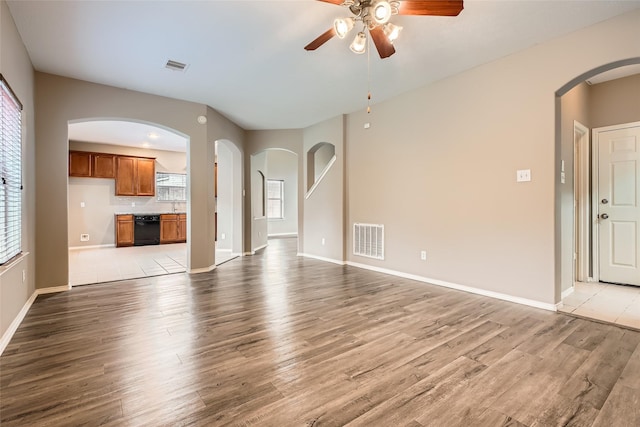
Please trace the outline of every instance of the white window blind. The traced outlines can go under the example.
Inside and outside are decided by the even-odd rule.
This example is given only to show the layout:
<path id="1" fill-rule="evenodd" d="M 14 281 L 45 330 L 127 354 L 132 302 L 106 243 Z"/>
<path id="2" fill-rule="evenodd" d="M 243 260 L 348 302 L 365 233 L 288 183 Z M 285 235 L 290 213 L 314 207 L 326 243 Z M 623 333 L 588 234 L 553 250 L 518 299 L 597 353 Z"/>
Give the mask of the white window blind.
<path id="1" fill-rule="evenodd" d="M 22 171 L 21 162 L 22 140 L 22 105 L 14 94 L 2 75 L 0 74 L 0 143 L 1 147 L 0 164 L 0 265 L 5 263 L 21 252 L 22 186 Z"/>
<path id="2" fill-rule="evenodd" d="M 156 192 L 158 201 L 168 201 L 172 202 L 175 201 L 182 202 L 186 201 L 186 190 L 187 178 L 186 174 L 181 174 L 158 172 L 156 175 Z"/>
<path id="3" fill-rule="evenodd" d="M 284 219 L 284 181 L 280 180 L 267 180 L 267 196 L 268 200 L 267 213 L 268 218 L 277 219 Z"/>

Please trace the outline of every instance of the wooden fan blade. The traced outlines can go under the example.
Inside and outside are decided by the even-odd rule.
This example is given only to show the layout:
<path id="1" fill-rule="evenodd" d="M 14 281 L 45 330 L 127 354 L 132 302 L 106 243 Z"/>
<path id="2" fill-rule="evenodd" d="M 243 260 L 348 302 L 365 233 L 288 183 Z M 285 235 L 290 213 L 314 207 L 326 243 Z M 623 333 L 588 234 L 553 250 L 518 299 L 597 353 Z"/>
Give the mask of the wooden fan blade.
<path id="1" fill-rule="evenodd" d="M 399 15 L 421 15 L 444 16 L 457 16 L 463 9 L 463 0 L 405 0 L 400 2 Z"/>
<path id="2" fill-rule="evenodd" d="M 389 40 L 380 26 L 368 30 L 381 58 L 387 58 L 395 53 L 395 49 L 393 45 Z"/>
<path id="3" fill-rule="evenodd" d="M 318 37 L 306 46 L 304 48 L 305 50 L 310 51 L 316 50 L 319 47 L 335 36 L 335 31 L 333 27 L 332 28 L 328 30 L 324 33 Z"/>
<path id="4" fill-rule="evenodd" d="M 319 1 L 333 4 L 338 5 L 342 5 L 344 1 L 345 0 L 317 0 Z"/>

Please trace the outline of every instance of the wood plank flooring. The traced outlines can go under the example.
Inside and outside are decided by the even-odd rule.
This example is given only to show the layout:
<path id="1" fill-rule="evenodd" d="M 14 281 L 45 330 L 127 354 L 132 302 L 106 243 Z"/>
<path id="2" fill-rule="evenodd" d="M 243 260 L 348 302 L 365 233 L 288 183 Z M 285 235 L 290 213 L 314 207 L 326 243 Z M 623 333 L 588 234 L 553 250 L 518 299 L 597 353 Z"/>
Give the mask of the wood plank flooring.
<path id="1" fill-rule="evenodd" d="M 182 274 L 78 287 L 66 293 L 39 296 L 0 359 L 0 422 L 1 426 L 344 426 L 640 426 L 640 332 L 580 319 L 349 267 L 295 257 L 295 239 L 276 239 L 259 255 L 234 260 L 209 273 L 190 276 Z"/>

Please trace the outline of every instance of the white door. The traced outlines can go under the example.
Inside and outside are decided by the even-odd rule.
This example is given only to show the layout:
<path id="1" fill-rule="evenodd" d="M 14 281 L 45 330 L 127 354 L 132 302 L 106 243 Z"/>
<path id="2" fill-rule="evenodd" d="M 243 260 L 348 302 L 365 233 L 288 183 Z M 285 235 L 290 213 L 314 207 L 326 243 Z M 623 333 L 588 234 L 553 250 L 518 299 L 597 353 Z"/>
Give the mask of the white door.
<path id="1" fill-rule="evenodd" d="M 614 128 L 610 127 L 594 130 L 597 151 L 597 215 L 599 266 L 599 281 L 640 286 L 640 251 L 638 247 L 640 243 L 640 122 Z"/>

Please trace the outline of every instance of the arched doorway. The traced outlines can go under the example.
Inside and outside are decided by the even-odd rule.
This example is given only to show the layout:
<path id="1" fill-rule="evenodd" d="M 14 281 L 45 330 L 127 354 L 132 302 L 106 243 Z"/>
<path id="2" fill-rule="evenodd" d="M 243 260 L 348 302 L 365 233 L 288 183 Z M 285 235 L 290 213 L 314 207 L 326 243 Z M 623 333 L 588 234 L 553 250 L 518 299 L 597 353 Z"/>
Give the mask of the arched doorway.
<path id="1" fill-rule="evenodd" d="M 631 122 L 640 122 L 640 113 L 637 102 L 640 97 L 640 57 L 604 65 L 584 73 L 562 87 L 557 93 L 556 130 L 556 149 L 558 172 L 556 179 L 556 221 L 560 226 L 556 234 L 556 239 L 559 255 L 556 259 L 559 272 L 557 290 L 562 300 L 560 311 L 634 327 L 640 326 L 640 302 L 636 308 L 631 304 L 640 297 L 640 288 L 605 283 L 606 279 L 598 274 L 599 265 L 605 262 L 602 251 L 597 242 L 602 232 L 610 227 L 612 223 L 601 218 L 606 198 L 595 198 L 602 181 L 603 169 L 596 167 L 602 148 L 598 146 L 598 130 L 604 127 L 615 127 Z M 639 186 L 637 179 L 628 178 L 627 188 Z M 636 99 L 632 106 L 623 107 L 624 99 Z M 640 250 L 636 242 L 635 259 Z"/>
<path id="2" fill-rule="evenodd" d="M 290 150 L 281 148 L 269 148 L 251 155 L 251 169 L 252 239 L 252 252 L 262 249 L 268 244 L 268 239 L 281 238 L 298 238 L 298 199 L 300 191 L 298 154 Z"/>
<path id="3" fill-rule="evenodd" d="M 242 153 L 235 144 L 227 140 L 217 140 L 216 145 L 216 225 L 216 265 L 243 254 L 243 188 Z"/>
<path id="4" fill-rule="evenodd" d="M 68 180 L 68 221 L 69 281 L 72 286 L 184 272 L 187 266 L 186 231 L 186 213 L 188 209 L 187 174 L 187 160 L 188 136 L 158 124 L 122 118 L 94 118 L 68 122 L 70 168 Z M 124 178 L 126 172 L 118 172 L 124 163 L 131 164 L 134 175 Z M 151 191 L 144 191 L 137 185 L 144 181 Z M 124 188 L 129 186 L 136 191 L 127 193 Z M 162 233 L 160 217 L 164 224 Z"/>

